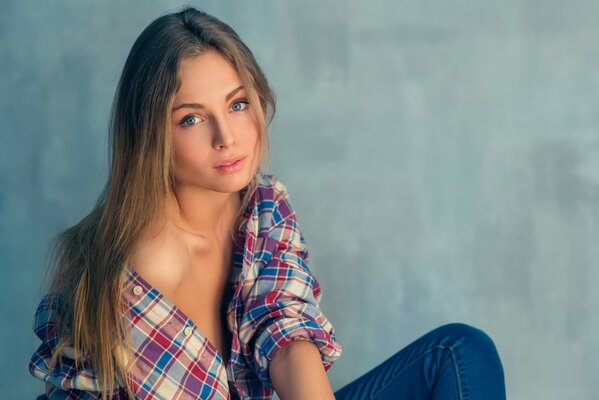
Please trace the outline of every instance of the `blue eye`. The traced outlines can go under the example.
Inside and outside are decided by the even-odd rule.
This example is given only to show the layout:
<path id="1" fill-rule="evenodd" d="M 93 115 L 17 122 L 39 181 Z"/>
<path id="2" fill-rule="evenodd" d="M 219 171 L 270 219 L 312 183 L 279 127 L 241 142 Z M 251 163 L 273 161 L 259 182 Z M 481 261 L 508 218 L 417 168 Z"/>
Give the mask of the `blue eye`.
<path id="1" fill-rule="evenodd" d="M 242 101 L 235 102 L 232 106 L 233 111 L 242 111 L 247 108 L 247 107 L 249 104 L 249 102 L 245 100 L 240 100 Z M 239 106 L 243 104 L 246 105 L 243 107 Z"/>
<path id="2" fill-rule="evenodd" d="M 188 127 L 194 125 L 194 119 L 198 119 L 198 117 L 191 115 L 186 117 L 181 121 L 180 125 L 183 127 Z"/>

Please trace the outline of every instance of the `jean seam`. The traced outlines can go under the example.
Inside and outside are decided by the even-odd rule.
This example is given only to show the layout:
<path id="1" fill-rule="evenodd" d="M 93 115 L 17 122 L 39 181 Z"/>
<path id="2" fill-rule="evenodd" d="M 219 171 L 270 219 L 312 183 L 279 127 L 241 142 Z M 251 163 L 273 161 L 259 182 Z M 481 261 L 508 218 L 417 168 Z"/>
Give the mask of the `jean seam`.
<path id="1" fill-rule="evenodd" d="M 440 345 L 437 345 L 422 354 L 407 365 L 402 369 L 392 376 L 392 377 L 387 384 L 382 386 L 374 393 L 370 396 L 370 400 L 373 400 L 378 394 L 389 386 L 393 380 L 416 362 L 420 359 L 436 349 L 440 349 L 445 350 L 449 348 L 456 373 L 460 400 L 464 400 L 461 388 L 461 383 L 459 375 L 459 371 L 453 348 Z"/>
<path id="2" fill-rule="evenodd" d="M 454 369 L 456 374 L 457 384 L 459 395 L 460 400 L 465 400 L 464 395 L 462 389 L 462 383 L 460 377 L 460 370 L 459 368 L 454 350 L 452 346 L 437 346 L 444 349 L 448 349 L 450 351 L 452 360 L 453 361 Z"/>

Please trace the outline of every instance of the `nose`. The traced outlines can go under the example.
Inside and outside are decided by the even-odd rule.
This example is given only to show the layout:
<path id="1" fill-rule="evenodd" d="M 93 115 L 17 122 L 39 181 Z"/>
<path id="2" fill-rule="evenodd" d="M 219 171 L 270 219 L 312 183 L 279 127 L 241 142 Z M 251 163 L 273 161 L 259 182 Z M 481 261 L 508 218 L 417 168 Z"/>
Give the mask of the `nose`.
<path id="1" fill-rule="evenodd" d="M 215 148 L 228 147 L 232 145 L 236 140 L 234 131 L 230 127 L 227 115 L 220 114 L 213 117 L 214 125 L 214 133 L 213 144 Z"/>

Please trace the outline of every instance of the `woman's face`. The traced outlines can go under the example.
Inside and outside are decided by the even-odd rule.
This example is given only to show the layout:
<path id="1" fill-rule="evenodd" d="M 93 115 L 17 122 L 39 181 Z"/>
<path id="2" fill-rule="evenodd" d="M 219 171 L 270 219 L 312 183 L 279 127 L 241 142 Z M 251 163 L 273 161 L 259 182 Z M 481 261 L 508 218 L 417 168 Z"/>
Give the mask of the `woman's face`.
<path id="1" fill-rule="evenodd" d="M 259 131 L 255 116 L 250 108 L 248 95 L 237 72 L 225 58 L 215 51 L 210 50 L 194 58 L 185 59 L 181 62 L 180 71 L 181 86 L 177 93 L 173 104 L 171 129 L 175 153 L 175 176 L 178 183 L 197 186 L 209 190 L 220 192 L 234 192 L 241 189 L 250 182 L 257 168 L 257 148 Z M 235 172 L 225 173 L 219 171 L 215 166 L 230 158 L 240 157 L 245 157 L 239 170 Z"/>

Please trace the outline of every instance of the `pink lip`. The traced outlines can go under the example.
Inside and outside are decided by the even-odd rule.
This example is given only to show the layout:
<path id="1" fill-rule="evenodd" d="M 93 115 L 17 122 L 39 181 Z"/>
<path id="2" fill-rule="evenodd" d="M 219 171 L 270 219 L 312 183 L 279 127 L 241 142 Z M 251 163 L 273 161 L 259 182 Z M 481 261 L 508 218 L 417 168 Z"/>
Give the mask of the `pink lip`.
<path id="1" fill-rule="evenodd" d="M 231 158 L 224 160 L 215 166 L 214 168 L 217 168 L 226 164 L 229 164 L 245 158 L 245 156 L 240 156 L 232 158 Z"/>
<path id="2" fill-rule="evenodd" d="M 245 162 L 245 158 L 243 158 L 229 165 L 220 166 L 215 168 L 219 174 L 227 175 L 235 173 L 241 171 Z"/>

